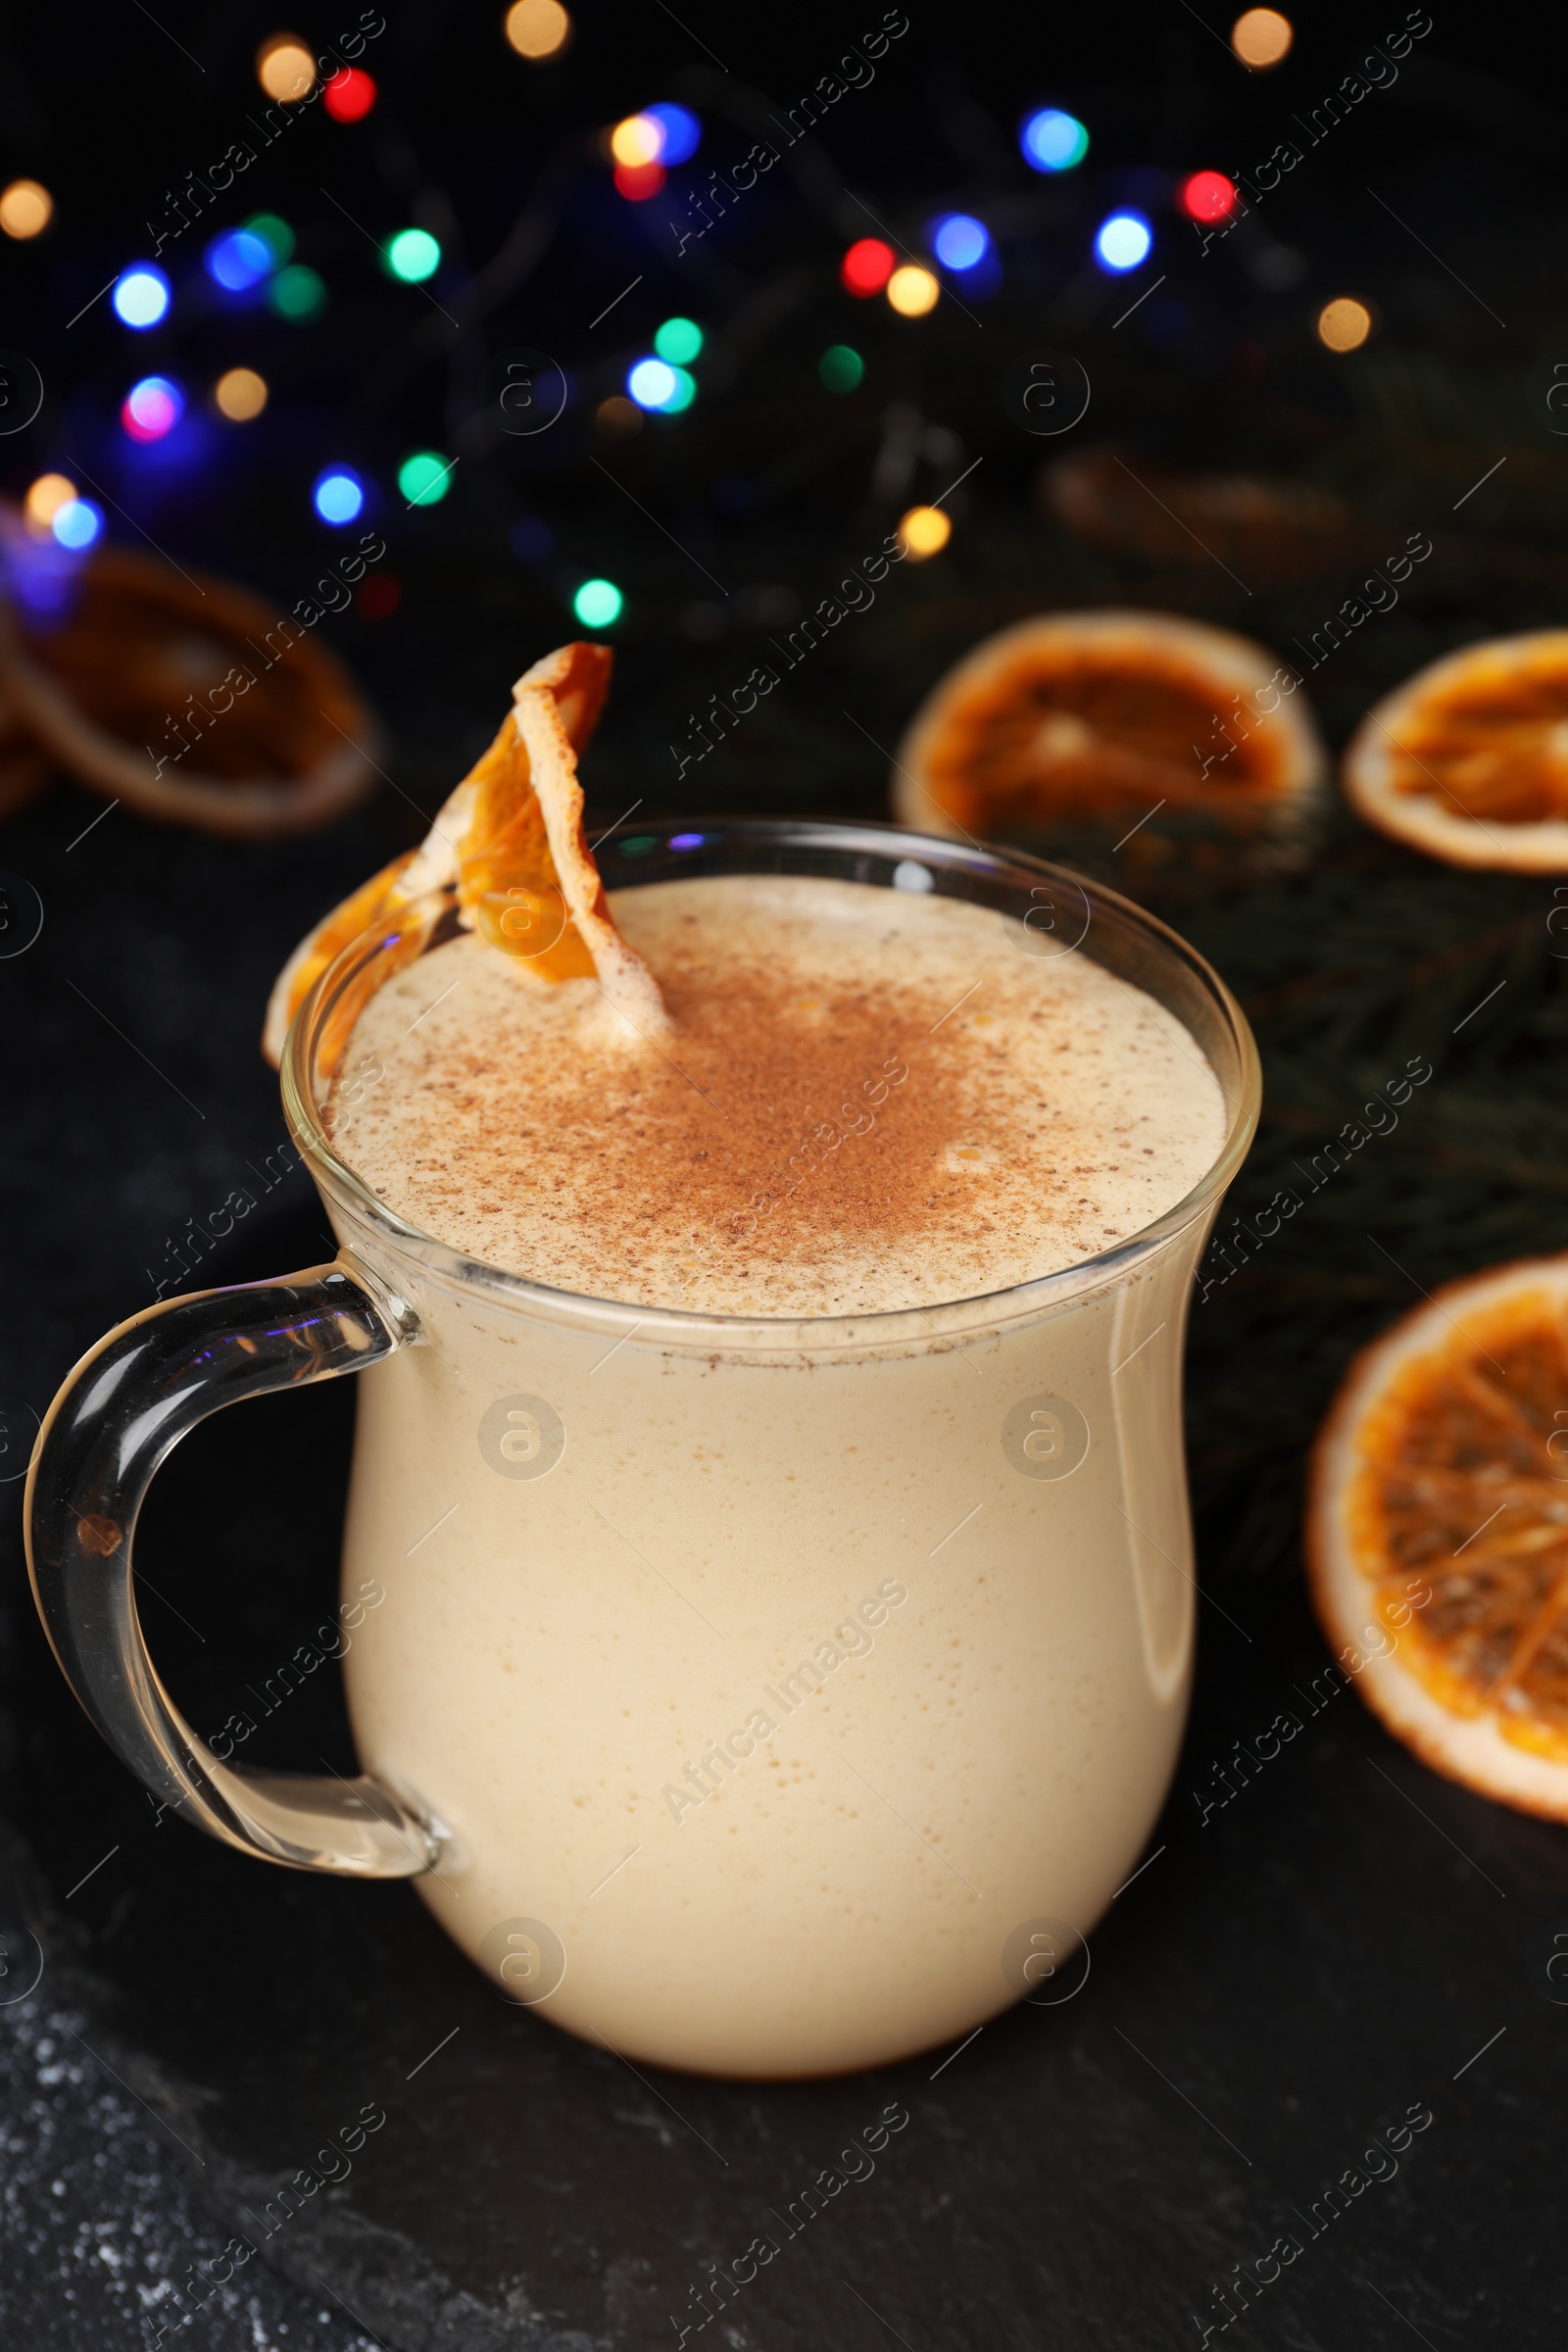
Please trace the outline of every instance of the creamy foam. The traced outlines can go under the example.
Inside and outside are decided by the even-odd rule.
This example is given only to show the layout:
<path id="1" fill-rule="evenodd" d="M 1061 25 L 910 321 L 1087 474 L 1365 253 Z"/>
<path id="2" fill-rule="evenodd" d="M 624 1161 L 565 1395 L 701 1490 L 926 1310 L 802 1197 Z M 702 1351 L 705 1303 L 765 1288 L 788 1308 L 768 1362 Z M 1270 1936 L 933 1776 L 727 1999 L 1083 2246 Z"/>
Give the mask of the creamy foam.
<path id="1" fill-rule="evenodd" d="M 748 875 L 658 883 L 612 896 L 614 921 L 659 979 L 676 1025 L 670 1034 L 610 1037 L 604 996 L 591 979 L 552 985 L 472 935 L 447 943 L 390 980 L 361 1013 L 327 1118 L 338 1152 L 402 1218 L 476 1258 L 561 1289 L 634 1304 L 786 1317 L 918 1307 L 1004 1289 L 1093 1255 L 1144 1228 L 1193 1188 L 1219 1153 L 1227 1120 L 1221 1087 L 1188 1030 L 1158 1004 L 1080 953 L 1039 954 L 1017 921 L 967 902 L 808 877 Z"/>

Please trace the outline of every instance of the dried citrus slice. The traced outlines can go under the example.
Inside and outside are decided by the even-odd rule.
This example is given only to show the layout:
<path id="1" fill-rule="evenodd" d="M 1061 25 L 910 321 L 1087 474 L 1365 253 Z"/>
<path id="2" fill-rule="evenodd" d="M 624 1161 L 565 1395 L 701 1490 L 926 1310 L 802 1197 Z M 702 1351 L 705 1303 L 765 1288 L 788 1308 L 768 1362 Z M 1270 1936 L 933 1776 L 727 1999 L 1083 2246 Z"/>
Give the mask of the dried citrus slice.
<path id="1" fill-rule="evenodd" d="M 1326 757 L 1291 669 L 1250 640 L 1164 613 L 1106 611 L 1032 618 L 983 642 L 940 682 L 917 713 L 898 753 L 893 801 L 898 818 L 921 829 L 1053 843 L 1067 828 L 1150 828 L 1169 858 L 1171 831 L 1217 831 L 1290 854 L 1308 837 L 1324 801 Z"/>
<path id="2" fill-rule="evenodd" d="M 381 918 L 398 916 L 435 893 L 450 890 L 461 921 L 549 984 L 579 976 L 596 978 L 610 1002 L 639 1027 L 663 1026 L 665 1017 L 656 981 L 615 931 L 585 836 L 575 756 L 591 735 L 608 691 L 612 656 L 606 647 L 578 642 L 535 662 L 514 688 L 514 706 L 489 748 L 446 802 L 421 846 L 394 859 L 323 918 L 297 947 L 274 984 L 264 1029 L 263 1052 L 276 1067 L 289 1022 L 311 985 L 344 948 Z M 425 934 L 416 925 L 404 944 L 409 959 L 420 952 Z"/>
<path id="3" fill-rule="evenodd" d="M 1315 1606 L 1342 1666 L 1388 1727 L 1435 1770 L 1524 1811 L 1568 1821 L 1568 1256 L 1519 1262 L 1446 1287 L 1363 1352 L 1353 1365 L 1315 1446 L 1307 1519 L 1307 1559 Z"/>
<path id="4" fill-rule="evenodd" d="M 1465 866 L 1534 871 L 1568 871 L 1568 630 L 1544 630 L 1476 643 L 1421 670 L 1369 712 L 1346 751 L 1342 772 L 1348 797 L 1367 821 L 1436 857 Z"/>

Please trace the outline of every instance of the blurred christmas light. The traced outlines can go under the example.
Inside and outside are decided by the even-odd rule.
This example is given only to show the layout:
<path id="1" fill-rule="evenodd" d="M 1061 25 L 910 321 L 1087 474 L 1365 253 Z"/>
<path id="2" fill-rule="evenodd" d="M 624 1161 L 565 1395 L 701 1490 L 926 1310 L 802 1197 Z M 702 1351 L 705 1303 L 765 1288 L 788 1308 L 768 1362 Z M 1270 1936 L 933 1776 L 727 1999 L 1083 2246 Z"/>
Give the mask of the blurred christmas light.
<path id="1" fill-rule="evenodd" d="M 677 366 L 671 369 L 674 381 L 671 391 L 664 400 L 658 404 L 661 413 L 668 415 L 678 414 L 690 406 L 696 397 L 697 387 L 695 379 L 685 368 Z"/>
<path id="2" fill-rule="evenodd" d="M 516 53 L 533 62 L 543 62 L 560 54 L 571 32 L 571 21 L 566 9 L 556 0 L 515 0 L 503 21 L 506 38 Z"/>
<path id="3" fill-rule="evenodd" d="M 662 166 L 656 161 L 634 166 L 617 163 L 613 175 L 615 187 L 622 197 L 631 202 L 644 202 L 657 195 L 664 185 L 665 173 Z"/>
<path id="4" fill-rule="evenodd" d="M 599 404 L 595 411 L 595 424 L 601 431 L 617 438 L 641 429 L 643 413 L 632 401 L 621 395 L 612 395 Z"/>
<path id="5" fill-rule="evenodd" d="M 184 411 L 184 396 L 179 387 L 167 377 L 153 375 L 142 379 L 131 388 L 122 405 L 121 421 L 123 429 L 134 440 L 145 443 L 161 439 L 177 424 Z"/>
<path id="6" fill-rule="evenodd" d="M 905 265 L 894 271 L 887 282 L 886 291 L 888 302 L 899 315 L 909 318 L 923 317 L 935 306 L 940 294 L 940 283 L 931 272 L 916 265 Z"/>
<path id="7" fill-rule="evenodd" d="M 636 363 L 627 374 L 626 392 L 641 410 L 661 410 L 676 390 L 676 370 L 662 360 L 649 358 Z"/>
<path id="8" fill-rule="evenodd" d="M 346 525 L 359 515 L 365 504 L 365 489 L 360 477 L 349 468 L 340 466 L 327 469 L 318 478 L 313 491 L 313 503 L 321 519 L 334 526 Z"/>
<path id="9" fill-rule="evenodd" d="M 49 536 L 54 514 L 77 497 L 76 486 L 70 478 L 57 472 L 46 472 L 35 480 L 28 489 L 24 504 L 24 521 L 35 537 Z"/>
<path id="10" fill-rule="evenodd" d="M 0 194 L 0 230 L 15 240 L 24 241 L 36 236 L 48 225 L 54 207 L 50 193 L 36 180 L 23 178 L 11 182 Z"/>
<path id="11" fill-rule="evenodd" d="M 220 413 L 232 422 L 247 422 L 259 416 L 267 406 L 269 387 L 264 377 L 249 368 L 239 367 L 226 371 L 214 387 L 214 400 Z"/>
<path id="12" fill-rule="evenodd" d="M 103 513 L 93 501 L 74 497 L 57 508 L 51 518 L 51 529 L 58 544 L 74 552 L 85 551 L 99 538 L 104 526 Z"/>
<path id="13" fill-rule="evenodd" d="M 880 239 L 865 238 L 858 241 L 849 248 L 842 261 L 840 272 L 842 284 L 851 294 L 863 298 L 874 296 L 886 286 L 895 267 L 896 257 L 892 248 Z"/>
<path id="14" fill-rule="evenodd" d="M 1236 208 L 1239 194 L 1234 183 L 1221 172 L 1205 170 L 1191 174 L 1178 188 L 1178 203 L 1189 219 L 1197 222 L 1213 223 L 1229 218 Z"/>
<path id="15" fill-rule="evenodd" d="M 907 511 L 898 523 L 898 536 L 904 545 L 907 560 L 919 563 L 937 554 L 947 545 L 952 533 L 951 519 L 939 509 L 928 506 L 917 506 Z"/>
<path id="16" fill-rule="evenodd" d="M 1366 341 L 1372 329 L 1372 316 L 1366 306 L 1354 298 L 1341 297 L 1331 301 L 1320 311 L 1316 322 L 1316 331 L 1321 342 L 1331 351 L 1342 353 L 1356 349 Z"/>
<path id="17" fill-rule="evenodd" d="M 1266 69 L 1280 63 L 1289 51 L 1294 38 L 1294 27 L 1286 17 L 1272 9 L 1259 7 L 1249 10 L 1239 17 L 1232 28 L 1231 43 L 1237 58 L 1249 67 Z"/>
<path id="18" fill-rule="evenodd" d="M 690 159 L 701 143 L 702 129 L 699 118 L 688 109 L 674 103 L 661 103 L 644 110 L 645 116 L 660 126 L 662 136 L 656 159 L 666 169 L 675 167 Z"/>
<path id="19" fill-rule="evenodd" d="M 241 224 L 245 232 L 261 241 L 268 251 L 272 269 L 277 269 L 290 262 L 295 246 L 294 233 L 288 223 L 276 215 L 260 212 Z"/>
<path id="20" fill-rule="evenodd" d="M 577 590 L 571 603 L 575 617 L 586 627 L 603 628 L 612 625 L 622 612 L 624 599 L 615 584 L 605 578 L 600 577 L 586 580 Z"/>
<path id="21" fill-rule="evenodd" d="M 314 55 L 301 38 L 290 33 L 277 33 L 264 42 L 256 54 L 256 71 L 259 81 L 269 97 L 285 102 L 298 102 L 308 95 L 318 77 Z"/>
<path id="22" fill-rule="evenodd" d="M 1109 273 L 1121 273 L 1136 268 L 1146 259 L 1152 246 L 1152 233 L 1148 221 L 1140 215 L 1131 210 L 1110 215 L 1102 224 L 1094 241 L 1095 256 L 1101 267 Z"/>
<path id="23" fill-rule="evenodd" d="M 346 124 L 360 121 L 371 110 L 377 95 L 376 85 L 370 74 L 352 67 L 345 67 L 324 84 L 322 95 L 326 112 L 335 121 Z"/>
<path id="24" fill-rule="evenodd" d="M 422 228 L 409 228 L 397 233 L 388 240 L 383 249 L 384 264 L 391 274 L 404 283 L 421 283 L 434 274 L 441 262 L 441 248 L 437 240 Z"/>
<path id="25" fill-rule="evenodd" d="M 362 582 L 355 597 L 355 609 L 365 618 L 373 622 L 388 617 L 401 602 L 403 585 L 394 576 L 383 572 L 370 575 Z"/>
<path id="26" fill-rule="evenodd" d="M 664 138 L 663 126 L 649 114 L 638 114 L 618 122 L 612 128 L 610 138 L 611 153 L 616 163 L 632 169 L 661 161 Z"/>
<path id="27" fill-rule="evenodd" d="M 431 506 L 443 499 L 450 488 L 454 461 L 447 461 L 435 452 L 424 451 L 412 454 L 400 466 L 397 477 L 399 490 L 410 505 Z"/>
<path id="28" fill-rule="evenodd" d="M 853 391 L 864 376 L 864 363 L 860 355 L 848 345 L 836 344 L 825 351 L 818 363 L 819 378 L 830 391 L 842 394 Z"/>
<path id="29" fill-rule="evenodd" d="M 138 330 L 145 330 L 157 324 L 167 314 L 171 300 L 169 282 L 163 272 L 151 265 L 135 265 L 116 282 L 111 299 L 113 307 L 123 323 Z"/>
<path id="30" fill-rule="evenodd" d="M 662 322 L 654 335 L 654 348 L 660 358 L 672 365 L 688 363 L 700 355 L 704 342 L 703 331 L 694 321 L 683 317 L 674 317 Z"/>
<path id="31" fill-rule="evenodd" d="M 290 320 L 305 321 L 318 315 L 326 303 L 326 289 L 320 276 L 308 266 L 295 264 L 278 271 L 268 288 L 268 302 L 277 314 Z"/>
<path id="32" fill-rule="evenodd" d="M 943 217 L 932 226 L 931 243 L 937 258 L 944 268 L 958 272 L 971 270 L 984 259 L 991 246 L 990 234 L 979 220 L 969 216 L 956 214 Z"/>
<path id="33" fill-rule="evenodd" d="M 206 249 L 205 262 L 209 273 L 217 283 L 227 291 L 236 292 L 248 289 L 270 274 L 275 266 L 270 244 L 251 230 L 243 228 L 221 234 Z"/>
<path id="34" fill-rule="evenodd" d="M 1089 134 L 1083 123 L 1070 114 L 1054 108 L 1037 110 L 1026 119 L 1020 129 L 1019 140 L 1024 159 L 1033 169 L 1042 172 L 1055 172 L 1072 169 L 1082 161 L 1088 150 Z"/>

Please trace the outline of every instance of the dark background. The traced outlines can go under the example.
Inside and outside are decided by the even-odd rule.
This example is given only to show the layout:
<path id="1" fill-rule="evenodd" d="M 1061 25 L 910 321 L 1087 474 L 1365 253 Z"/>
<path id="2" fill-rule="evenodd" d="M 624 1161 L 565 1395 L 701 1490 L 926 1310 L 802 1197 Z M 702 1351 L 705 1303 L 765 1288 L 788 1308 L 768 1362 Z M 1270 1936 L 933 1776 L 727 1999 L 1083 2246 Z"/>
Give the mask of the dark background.
<path id="1" fill-rule="evenodd" d="M 217 296 L 201 268 L 205 223 L 169 248 L 171 321 L 134 337 L 92 296 L 259 102 L 250 62 L 272 18 L 167 7 L 9 15 L 0 65 L 3 164 L 54 192 L 50 233 L 3 252 L 4 341 L 42 370 L 44 413 L 0 454 L 13 497 L 49 464 L 105 486 L 112 536 L 295 602 L 341 547 L 309 493 L 332 460 L 366 475 L 400 603 L 321 624 L 386 722 L 386 787 L 323 836 L 253 848 L 143 823 L 64 783 L 0 828 L 0 864 L 41 894 L 40 940 L 0 971 L 7 1143 L 0 1394 L 21 1432 L 101 1329 L 148 1301 L 171 1246 L 281 1139 L 275 1085 L 254 1044 L 272 973 L 321 909 L 414 838 L 498 722 L 517 671 L 573 631 L 569 597 L 593 573 L 625 591 L 612 704 L 584 767 L 590 812 L 884 811 L 890 749 L 939 670 L 995 626 L 1051 607 L 1139 603 L 1235 626 L 1289 654 L 1412 530 L 1435 545 L 1396 612 L 1359 630 L 1305 690 L 1335 747 L 1377 694 L 1455 644 L 1563 618 L 1568 473 L 1542 396 L 1542 364 L 1565 352 L 1562 50 L 1544 18 L 1453 11 L 1238 230 L 1206 253 L 1169 200 L 1181 172 L 1252 168 L 1405 12 L 1314 9 L 1280 71 L 1245 74 L 1219 11 L 927 12 L 729 220 L 673 260 L 678 188 L 733 162 L 880 14 L 577 9 L 570 54 L 534 68 L 505 47 L 497 8 L 396 6 L 363 56 L 378 104 L 352 127 L 310 108 L 210 220 L 280 212 L 329 295 L 309 326 Z M 1195 1314 L 1190 1437 L 1208 1609 L 1195 1725 L 1151 1869 L 1095 1938 L 1095 1975 L 1071 2007 L 1004 2020 L 951 2071 L 770 2094 L 606 2079 L 611 2062 L 494 2006 L 404 1890 L 349 1888 L 258 1870 L 153 1814 L 74 1710 L 31 1616 L 13 1482 L 5 1493 L 3 1800 L 11 1819 L 7 1952 L 29 1917 L 48 1956 L 38 1994 L 6 2007 L 7 2290 L 20 2342 L 142 2346 L 142 2310 L 364 2099 L 384 2094 L 393 2126 L 276 2275 L 257 2261 L 181 2336 L 216 2348 L 363 2344 L 341 2299 L 395 2347 L 673 2343 L 688 2282 L 749 2236 L 664 2100 L 734 2158 L 760 2209 L 894 2094 L 915 2121 L 828 2248 L 731 2322 L 736 2345 L 1191 2344 L 1211 2292 L 1413 2102 L 1436 2123 L 1233 2333 L 1293 2346 L 1546 2344 L 1557 2308 L 1563 2021 L 1533 1954 L 1568 1914 L 1563 1836 L 1434 1781 L 1343 1693 L 1265 1781 L 1202 1828 L 1192 1791 L 1325 1663 L 1301 1592 L 1296 1536 L 1302 1455 L 1350 1353 L 1444 1278 L 1561 1244 L 1568 1158 L 1553 883 L 1447 871 L 1338 817 L 1304 873 L 1198 879 L 1178 859 L 1120 876 L 1210 954 L 1255 1016 L 1269 1086 L 1262 1136 L 1234 1205 L 1251 1211 L 1412 1053 L 1437 1069 L 1406 1117 Z M 141 1542 L 149 1634 L 176 1698 L 209 1730 L 329 1601 L 353 1400 L 346 1384 L 210 1424 L 161 1475 Z M 678 788 L 671 743 L 915 501 L 974 463 L 943 556 L 906 567 Z M 1042 492 L 1041 467 L 1116 450 L 1149 478 L 1261 482 L 1277 514 L 1207 556 L 1150 516 L 1076 535 Z M 856 197 L 916 251 L 937 209 L 980 212 L 998 239 L 1001 285 L 908 322 L 837 287 L 844 246 L 874 228 Z M 662 200 L 623 202 L 596 146 L 604 124 L 660 97 L 697 109 L 705 144 Z M 708 332 L 693 408 L 612 441 L 591 419 L 672 311 Z M 552 432 L 507 443 L 475 424 L 488 361 L 524 344 L 560 358 L 574 397 Z M 258 1278 L 327 1252 L 324 1223 L 296 1174 L 212 1261 L 206 1280 Z M 1089 416 L 1057 444 L 1030 438 L 1003 400 L 1007 368 L 1043 348 L 1077 355 L 1094 386 Z M 1018 160 L 1016 122 L 1038 101 L 1069 106 L 1093 138 L 1080 171 L 1046 181 Z M 129 382 L 156 369 L 192 396 L 178 435 L 136 453 L 115 423 Z M 347 1761 L 346 1727 L 324 1684 L 259 1762 Z M 1095 224 L 1120 201 L 1151 215 L 1155 254 L 1126 280 L 1088 262 Z M 368 241 L 418 220 L 445 248 L 430 296 L 386 279 Z M 269 410 L 243 429 L 212 417 L 206 387 L 240 363 L 268 376 Z M 1321 303 L 1348 292 L 1375 311 L 1368 345 L 1336 359 L 1312 333 Z M 441 505 L 407 509 L 395 469 L 422 446 L 460 459 Z M 857 392 L 825 390 L 816 362 L 842 340 L 867 361 Z M 452 2018 L 461 2054 L 402 2082 Z M 319 46 L 353 21 L 287 19 Z"/>

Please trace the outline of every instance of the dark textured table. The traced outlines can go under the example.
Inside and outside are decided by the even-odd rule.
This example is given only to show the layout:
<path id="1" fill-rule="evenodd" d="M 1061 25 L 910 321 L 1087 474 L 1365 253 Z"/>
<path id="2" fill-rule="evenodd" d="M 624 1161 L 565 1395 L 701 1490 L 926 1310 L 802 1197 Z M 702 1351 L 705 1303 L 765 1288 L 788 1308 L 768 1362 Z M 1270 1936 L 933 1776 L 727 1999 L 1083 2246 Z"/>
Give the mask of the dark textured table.
<path id="1" fill-rule="evenodd" d="M 690 2337 L 777 2352 L 811 2344 L 1189 2346 L 1233 2326 L 1289 2346 L 1546 2345 L 1561 2306 L 1557 2185 L 1566 2029 L 1543 1961 L 1568 1918 L 1564 1838 L 1437 1781 L 1387 1740 L 1326 1659 L 1290 1558 L 1294 1496 L 1234 1403 L 1238 1346 L 1257 1397 L 1313 1348 L 1329 1380 L 1346 1337 L 1220 1295 L 1199 1322 L 1193 1430 L 1211 1552 L 1225 1555 L 1260 1506 L 1256 1573 L 1227 1574 L 1203 1621 L 1194 1727 L 1149 1860 L 1093 1937 L 1090 1976 L 1058 2003 L 1018 2007 L 961 2047 L 871 2078 L 765 2089 L 638 2072 L 499 2000 L 401 1886 L 360 1886 L 263 1869 L 159 1816 L 75 1711 L 31 1616 L 9 1488 L 4 1640 L 5 1957 L 10 2302 L 30 2345 L 322 2347 L 375 2338 L 399 2352 L 668 2346 Z M 255 1016 L 279 949 L 336 884 L 373 861 L 377 816 L 313 848 L 235 851 L 110 818 L 65 858 L 93 806 L 62 792 L 8 828 L 3 863 L 34 881 L 47 911 L 40 941 L 0 970 L 15 1077 L 5 1390 L 37 1411 L 75 1351 L 152 1293 L 171 1244 L 279 1139 L 273 1083 L 254 1053 Z M 149 1637 L 177 1703 L 206 1729 L 329 1607 L 354 1400 L 350 1383 L 259 1402 L 203 1426 L 158 1477 L 139 1541 Z M 296 1171 L 203 1264 L 204 1282 L 265 1276 L 326 1253 L 322 1215 Z M 342 1703 L 323 1673 L 257 1732 L 258 1761 L 348 1763 Z M 1310 888 L 1279 887 L 1269 952 L 1284 972 L 1308 959 Z M 1472 931 L 1499 888 L 1483 880 L 1426 915 Z M 1303 1728 L 1270 1762 L 1239 1759 L 1283 1708 Z M 1349 1248 L 1319 1232 L 1325 1298 Z M 1388 1319 L 1377 1290 L 1345 1314 Z M 1430 886 L 1399 860 L 1394 895 Z"/>

